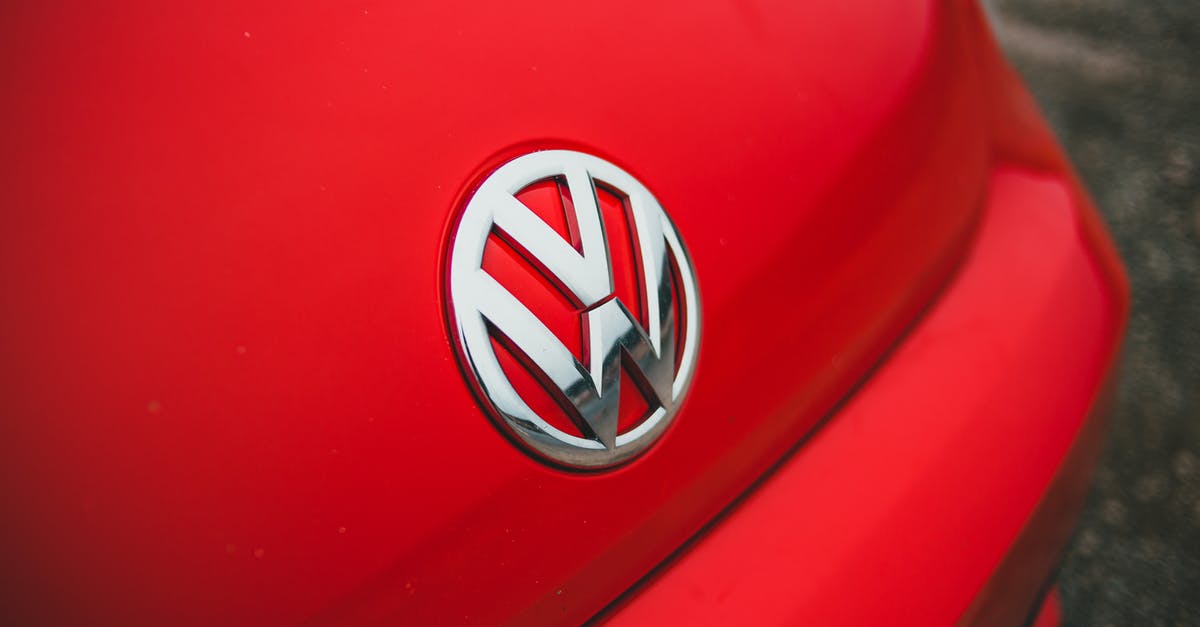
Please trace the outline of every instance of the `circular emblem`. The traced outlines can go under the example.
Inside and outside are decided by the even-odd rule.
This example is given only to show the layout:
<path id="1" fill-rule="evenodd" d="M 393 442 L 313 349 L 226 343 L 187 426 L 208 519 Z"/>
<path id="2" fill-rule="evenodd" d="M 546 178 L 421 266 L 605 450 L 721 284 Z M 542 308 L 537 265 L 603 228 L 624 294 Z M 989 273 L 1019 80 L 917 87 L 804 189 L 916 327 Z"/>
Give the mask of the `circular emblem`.
<path id="1" fill-rule="evenodd" d="M 594 469 L 615 466 L 645 451 L 667 428 L 686 393 L 697 357 L 700 315 L 695 274 L 678 231 L 649 190 L 624 170 L 595 156 L 567 149 L 533 152 L 507 162 L 486 178 L 468 201 L 452 236 L 448 261 L 448 312 L 465 373 L 479 398 L 500 427 L 541 458 L 565 467 Z"/>

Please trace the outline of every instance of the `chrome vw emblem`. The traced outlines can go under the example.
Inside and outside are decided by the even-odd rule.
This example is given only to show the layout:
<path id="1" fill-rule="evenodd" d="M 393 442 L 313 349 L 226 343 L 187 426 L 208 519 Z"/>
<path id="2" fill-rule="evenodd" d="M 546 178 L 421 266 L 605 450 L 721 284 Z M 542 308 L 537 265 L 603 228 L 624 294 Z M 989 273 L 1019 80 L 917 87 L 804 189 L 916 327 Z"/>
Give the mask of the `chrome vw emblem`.
<path id="1" fill-rule="evenodd" d="M 536 453 L 560 465 L 579 468 L 600 468 L 619 464 L 643 451 L 664 432 L 685 394 L 696 362 L 699 330 L 698 294 L 692 266 L 677 230 L 653 195 L 629 173 L 595 156 L 567 150 L 533 152 L 508 162 L 487 177 L 469 200 L 453 235 L 448 272 L 451 324 L 469 378 L 499 424 Z M 545 281 L 545 289 L 559 290 L 581 318 L 582 342 L 579 359 L 523 302 L 484 267 L 484 253 L 489 237 L 502 237 Z M 578 428 L 578 434 L 559 428 L 543 406 L 540 415 L 521 394 L 501 364 L 494 338 L 520 356 L 520 366 L 536 379 Z M 565 210 L 571 236 L 567 239 L 516 197 L 521 191 L 546 180 L 557 180 L 569 194 L 571 207 Z M 640 303 L 624 303 L 614 296 L 614 274 L 609 242 L 630 235 Z M 622 367 L 650 404 L 644 419 L 620 432 L 618 416 Z M 620 197 L 630 233 L 613 233 L 603 217 L 597 195 L 599 189 Z"/>

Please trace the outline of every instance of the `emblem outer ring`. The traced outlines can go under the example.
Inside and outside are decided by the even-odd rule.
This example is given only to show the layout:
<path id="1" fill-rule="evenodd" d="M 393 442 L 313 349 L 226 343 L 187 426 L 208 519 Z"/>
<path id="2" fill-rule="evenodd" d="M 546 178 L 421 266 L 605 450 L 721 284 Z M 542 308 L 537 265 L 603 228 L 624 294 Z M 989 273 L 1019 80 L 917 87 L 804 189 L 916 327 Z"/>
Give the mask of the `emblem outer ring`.
<path id="1" fill-rule="evenodd" d="M 576 150 L 536 150 L 513 157 L 481 176 L 458 201 L 455 216 L 449 225 L 443 262 L 444 307 L 450 341 L 466 382 L 483 410 L 502 433 L 543 462 L 571 470 L 603 470 L 628 463 L 648 450 L 673 422 L 689 388 L 698 357 L 701 322 L 698 287 L 691 258 L 674 223 L 651 192 L 628 172 L 604 159 Z M 592 181 L 614 188 L 642 207 L 634 217 L 661 220 L 664 249 L 674 262 L 678 298 L 671 305 L 684 307 L 681 358 L 670 384 L 670 399 L 632 430 L 618 435 L 608 447 L 596 441 L 564 433 L 536 415 L 515 415 L 500 408 L 487 384 L 505 376 L 485 353 L 495 350 L 489 345 L 485 348 L 468 329 L 472 317 L 483 315 L 462 303 L 470 296 L 455 297 L 455 286 L 467 272 L 479 272 L 484 241 L 494 224 L 479 232 L 480 204 L 486 202 L 488 188 L 501 188 L 510 195 L 537 181 L 556 176 L 573 167 L 585 169 Z M 470 238 L 463 237 L 464 228 L 470 228 Z"/>

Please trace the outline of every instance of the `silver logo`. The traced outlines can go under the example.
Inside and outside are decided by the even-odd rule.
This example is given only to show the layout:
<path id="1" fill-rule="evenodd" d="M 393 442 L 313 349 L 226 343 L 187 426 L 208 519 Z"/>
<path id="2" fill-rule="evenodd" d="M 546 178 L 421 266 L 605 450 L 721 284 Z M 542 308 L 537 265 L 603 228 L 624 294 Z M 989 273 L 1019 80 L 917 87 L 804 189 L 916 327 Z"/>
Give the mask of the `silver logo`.
<path id="1" fill-rule="evenodd" d="M 455 231 L 449 261 L 449 308 L 461 355 L 479 395 L 505 429 L 538 454 L 558 464 L 578 468 L 601 468 L 619 464 L 642 452 L 665 431 L 687 390 L 697 357 L 700 312 L 694 271 L 676 228 L 652 194 L 627 172 L 595 156 L 567 150 L 533 152 L 509 161 L 486 178 L 468 202 Z M 485 245 L 492 234 L 501 236 L 579 310 L 583 333 L 581 362 L 535 314 L 483 267 Z M 621 198 L 631 231 L 641 303 L 623 303 L 614 297 L 613 264 L 607 242 L 621 235 L 607 232 L 597 196 L 597 185 Z M 533 410 L 506 375 L 491 338 L 495 337 L 524 356 L 521 362 L 580 428 L 580 435 L 567 433 Z M 574 207 L 567 215 L 573 241 L 568 241 L 515 196 L 530 185 L 551 179 L 563 182 Z M 629 376 L 638 384 L 650 406 L 647 417 L 623 432 L 617 433 L 622 362 Z M 640 309 L 649 324 L 645 329 L 633 313 Z"/>

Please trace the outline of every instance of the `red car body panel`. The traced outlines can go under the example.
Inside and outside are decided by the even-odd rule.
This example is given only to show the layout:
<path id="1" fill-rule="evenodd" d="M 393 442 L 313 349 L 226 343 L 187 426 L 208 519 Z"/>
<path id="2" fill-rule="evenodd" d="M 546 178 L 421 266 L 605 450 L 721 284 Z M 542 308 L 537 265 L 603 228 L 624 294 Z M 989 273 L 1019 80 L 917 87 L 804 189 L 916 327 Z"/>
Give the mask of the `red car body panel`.
<path id="1" fill-rule="evenodd" d="M 655 624 L 674 619 L 686 624 L 794 624 L 845 625 L 951 624 L 961 618 L 996 571 L 1057 475 L 1088 465 L 1091 455 L 1064 466 L 1079 435 L 1106 410 L 1102 396 L 1123 322 L 1122 296 L 1092 256 L 1081 234 L 1069 186 L 1042 173 L 1003 167 L 994 176 L 979 239 L 955 281 L 903 343 L 838 412 L 722 521 L 613 615 L 616 624 Z M 1047 563 L 1022 571 L 1026 597 L 1011 591 L 992 592 L 1017 597 L 1016 613 L 995 621 L 998 608 L 980 614 L 998 624 L 1021 624 L 1045 579 Z M 1049 545 L 1052 556 L 1064 539 L 1054 524 L 1061 515 L 1025 530 Z M 1055 496 L 1050 508 L 1077 501 L 1078 490 Z M 1096 438 L 1084 437 L 1092 455 Z"/>
<path id="2" fill-rule="evenodd" d="M 1029 368 L 1085 364 L 1087 374 L 1049 400 L 1081 411 L 1120 334 L 1128 299 L 1112 247 L 1025 94 L 1000 61 L 974 4 L 894 0 L 882 2 L 548 5 L 534 1 L 464 7 L 441 3 L 245 3 L 6 7 L 3 30 L 2 264 L 4 376 L 5 611 L 13 620 L 51 624 L 199 624 L 579 622 L 595 615 L 684 545 L 791 451 L 852 392 L 917 320 L 984 234 L 980 207 L 1003 191 L 995 164 L 1008 161 L 1064 179 L 1084 253 L 1057 239 L 1060 254 L 1095 256 L 1094 286 L 1060 296 L 1072 307 L 1094 304 L 1092 324 L 1063 326 L 1092 351 L 1067 363 L 1040 359 Z M 699 361 L 688 398 L 670 429 L 648 454 L 617 470 L 586 474 L 551 468 L 511 444 L 480 410 L 455 360 L 442 301 L 447 240 L 456 215 L 480 178 L 516 154 L 555 146 L 595 153 L 636 175 L 658 197 L 686 241 L 697 273 L 703 313 Z M 1003 553 L 1083 417 L 997 425 L 997 434 L 1015 438 L 1019 426 L 1045 431 L 1024 475 L 993 487 L 1013 510 L 985 528 L 989 541 L 953 562 L 971 573 L 953 592 L 924 599 L 950 617 Z M 919 450 L 920 428 L 889 421 L 904 446 L 892 451 L 842 444 L 844 471 L 878 471 Z M 964 504 L 930 490 L 891 539 L 903 539 L 929 517 L 964 521 Z M 792 503 L 791 515 L 831 511 L 852 496 L 831 483 Z M 919 575 L 949 567 L 935 558 L 893 552 L 889 564 Z M 1005 322 L 1006 294 L 976 289 L 963 307 L 996 308 Z M 874 537 L 831 568 L 851 572 L 867 550 L 886 550 L 886 535 Z M 1027 328 L 986 330 L 1032 340 L 1048 330 L 1036 316 Z M 1016 352 L 976 374 L 1000 386 Z M 945 391 L 924 385 L 909 396 L 913 413 Z M 897 470 L 893 486 L 925 476 L 915 467 Z M 853 602 L 864 590 L 843 589 L 825 601 Z M 943 464 L 968 462 L 973 439 Z M 888 506 L 862 497 L 865 518 Z M 919 362 L 905 378 L 947 367 Z M 655 587 L 637 599 L 664 599 Z"/>

